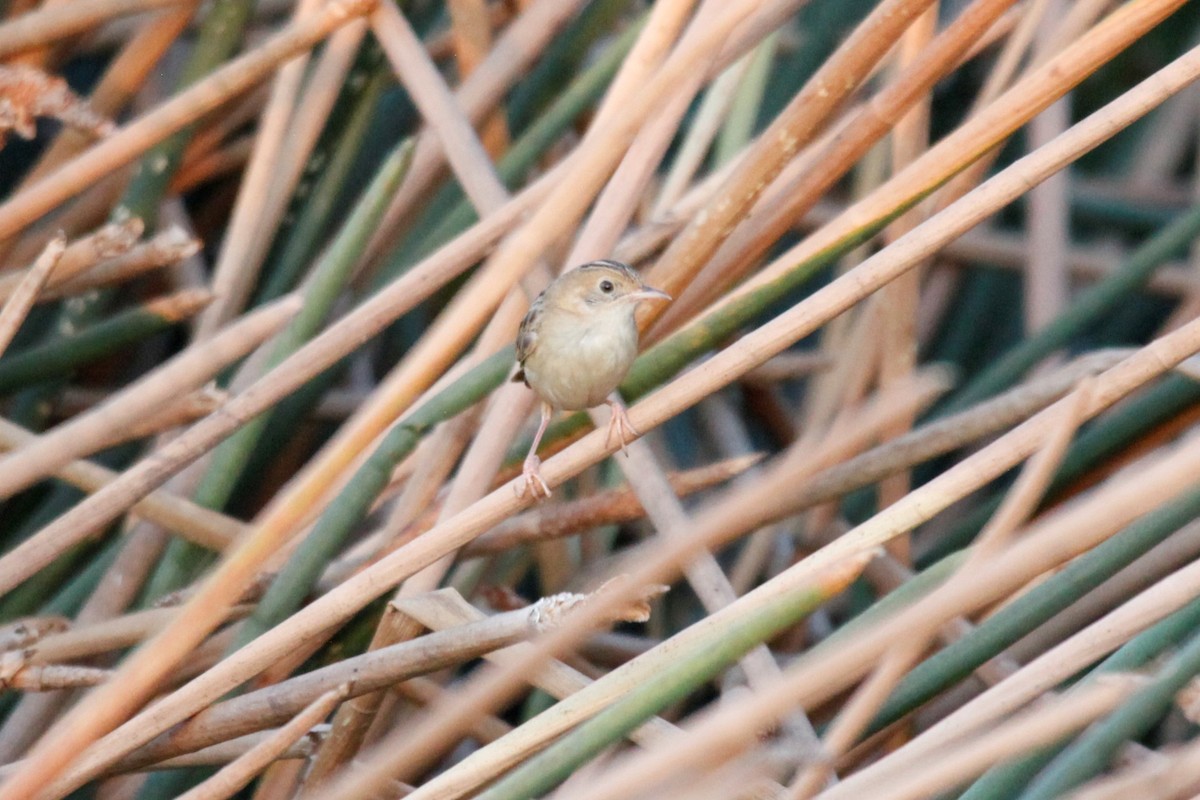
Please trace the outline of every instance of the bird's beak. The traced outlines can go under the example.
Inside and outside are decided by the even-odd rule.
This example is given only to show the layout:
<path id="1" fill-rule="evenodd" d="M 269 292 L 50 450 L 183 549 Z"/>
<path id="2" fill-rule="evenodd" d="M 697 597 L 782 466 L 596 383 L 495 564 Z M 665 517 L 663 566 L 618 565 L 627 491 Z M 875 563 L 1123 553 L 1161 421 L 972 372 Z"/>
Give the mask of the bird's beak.
<path id="1" fill-rule="evenodd" d="M 636 302 L 644 300 L 654 300 L 671 301 L 671 296 L 664 292 L 650 287 L 644 286 L 639 290 L 627 295 L 627 299 Z"/>

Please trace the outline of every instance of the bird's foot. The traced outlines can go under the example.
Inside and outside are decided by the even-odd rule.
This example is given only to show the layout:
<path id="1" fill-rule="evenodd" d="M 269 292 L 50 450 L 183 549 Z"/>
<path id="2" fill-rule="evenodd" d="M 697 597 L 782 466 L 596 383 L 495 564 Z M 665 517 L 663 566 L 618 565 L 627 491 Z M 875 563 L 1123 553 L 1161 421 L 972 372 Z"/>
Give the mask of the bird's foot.
<path id="1" fill-rule="evenodd" d="M 609 401 L 611 413 L 606 438 L 606 446 L 611 446 L 614 436 L 620 444 L 622 452 L 626 452 L 627 443 L 641 436 L 640 432 L 635 428 L 629 419 L 624 405 L 614 401 Z"/>
<path id="2" fill-rule="evenodd" d="M 516 486 L 517 496 L 523 498 L 528 492 L 534 500 L 549 498 L 551 494 L 551 490 L 540 474 L 541 459 L 537 456 L 532 454 L 525 459 L 523 464 L 522 479 Z"/>

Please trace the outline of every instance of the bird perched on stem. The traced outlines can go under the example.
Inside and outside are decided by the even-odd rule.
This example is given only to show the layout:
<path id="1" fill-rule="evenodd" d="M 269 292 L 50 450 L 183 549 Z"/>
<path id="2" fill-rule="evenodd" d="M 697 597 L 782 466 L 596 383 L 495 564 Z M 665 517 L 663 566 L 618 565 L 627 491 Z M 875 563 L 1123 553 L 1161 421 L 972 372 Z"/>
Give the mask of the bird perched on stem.
<path id="1" fill-rule="evenodd" d="M 540 474 L 540 460 L 535 452 L 555 410 L 584 410 L 607 402 L 611 410 L 607 442 L 616 434 L 623 449 L 630 439 L 640 435 L 631 425 L 622 402 L 608 397 L 623 379 L 638 353 L 638 334 L 634 311 L 640 301 L 672 299 L 666 293 L 646 286 L 629 265 L 613 260 L 595 260 L 558 276 L 534 301 L 520 326 L 515 348 L 520 368 L 512 379 L 522 381 L 541 398 L 541 420 L 523 467 L 523 482 L 518 487 L 518 495 L 550 496 L 550 489 Z"/>

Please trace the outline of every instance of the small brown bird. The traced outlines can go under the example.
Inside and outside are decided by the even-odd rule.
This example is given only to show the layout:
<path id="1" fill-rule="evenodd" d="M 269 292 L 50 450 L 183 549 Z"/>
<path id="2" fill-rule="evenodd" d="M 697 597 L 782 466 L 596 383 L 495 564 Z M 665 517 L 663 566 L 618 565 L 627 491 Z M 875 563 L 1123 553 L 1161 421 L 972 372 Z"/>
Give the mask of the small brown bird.
<path id="1" fill-rule="evenodd" d="M 523 467 L 524 483 L 519 485 L 518 494 L 523 496 L 527 488 L 534 496 L 550 496 L 550 490 L 540 474 L 537 448 L 555 410 L 583 410 L 606 402 L 612 410 L 608 432 L 609 442 L 615 433 L 624 448 L 628 440 L 639 435 L 630 422 L 622 403 L 607 398 L 624 378 L 638 352 L 638 331 L 634 314 L 639 301 L 672 299 L 666 293 L 646 286 L 630 266 L 614 260 L 595 260 L 558 276 L 534 301 L 520 326 L 515 348 L 520 368 L 512 380 L 521 380 L 542 399 L 540 424 Z"/>

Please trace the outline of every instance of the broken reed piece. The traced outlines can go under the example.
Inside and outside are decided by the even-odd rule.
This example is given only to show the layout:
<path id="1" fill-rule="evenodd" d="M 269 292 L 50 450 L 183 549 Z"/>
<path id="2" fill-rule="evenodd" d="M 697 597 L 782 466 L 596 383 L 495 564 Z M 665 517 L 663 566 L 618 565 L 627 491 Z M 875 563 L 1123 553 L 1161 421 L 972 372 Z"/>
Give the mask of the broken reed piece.
<path id="1" fill-rule="evenodd" d="M 99 138 L 111 135 L 116 126 L 109 120 L 93 111 L 90 106 L 70 89 L 66 81 L 30 66 L 18 64 L 0 65 L 0 147 L 4 146 L 9 130 L 24 139 L 32 139 L 37 135 L 36 118 L 41 117 L 54 118 L 65 124 Z"/>
<path id="2" fill-rule="evenodd" d="M 61 260 L 66 247 L 66 237 L 60 234 L 52 238 L 34 264 L 21 279 L 5 301 L 0 313 L 0 356 L 6 351 Z"/>
<path id="3" fill-rule="evenodd" d="M 645 517 L 645 511 L 632 489 L 626 486 L 531 511 L 507 520 L 464 547 L 464 556 L 473 557 L 498 553 L 520 544 L 575 535 L 602 525 L 628 523 Z M 763 454 L 757 453 L 725 460 L 694 469 L 670 474 L 669 480 L 674 491 L 681 497 L 716 486 L 739 475 L 762 459 Z"/>
<path id="4" fill-rule="evenodd" d="M 0 627 L 0 651 L 14 650 L 28 647 L 44 637 L 49 635 L 66 631 L 70 628 L 71 621 L 65 617 L 55 616 L 40 616 L 36 617 L 26 617 L 15 620 Z"/>

